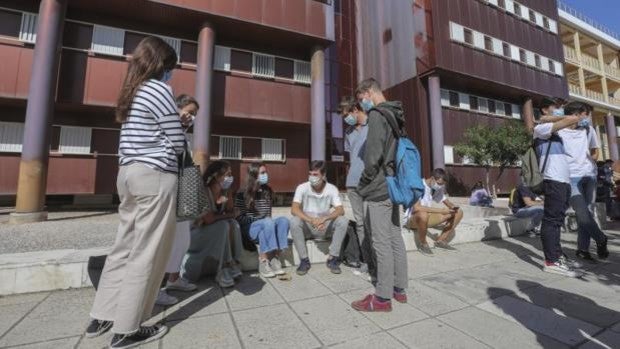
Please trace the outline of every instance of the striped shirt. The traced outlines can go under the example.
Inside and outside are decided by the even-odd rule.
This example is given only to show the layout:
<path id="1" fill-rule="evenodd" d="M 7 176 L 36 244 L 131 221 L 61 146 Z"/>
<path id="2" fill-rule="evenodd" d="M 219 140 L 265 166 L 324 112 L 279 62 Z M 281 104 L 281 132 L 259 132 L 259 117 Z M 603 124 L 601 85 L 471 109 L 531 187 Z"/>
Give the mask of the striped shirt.
<path id="1" fill-rule="evenodd" d="M 246 205 L 244 192 L 237 193 L 235 200 L 235 207 L 239 209 L 239 215 L 237 219 L 241 226 L 251 225 L 255 221 L 272 216 L 272 189 L 268 186 L 260 186 L 255 195 L 254 208 L 250 210 Z"/>
<path id="2" fill-rule="evenodd" d="M 182 154 L 184 148 L 185 136 L 171 89 L 169 85 L 154 79 L 149 79 L 139 88 L 130 107 L 126 121 L 123 123 L 120 134 L 119 154 L 121 166 L 133 163 L 142 163 L 152 168 L 163 171 L 178 173 L 178 154 Z"/>

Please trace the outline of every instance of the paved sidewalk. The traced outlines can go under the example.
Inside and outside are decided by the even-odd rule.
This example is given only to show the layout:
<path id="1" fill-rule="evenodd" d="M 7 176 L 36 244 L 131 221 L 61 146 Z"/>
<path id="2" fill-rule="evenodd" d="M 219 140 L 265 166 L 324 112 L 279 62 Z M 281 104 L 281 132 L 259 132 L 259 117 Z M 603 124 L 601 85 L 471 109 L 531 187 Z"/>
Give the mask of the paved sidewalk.
<path id="1" fill-rule="evenodd" d="M 192 294 L 172 293 L 185 299 L 180 305 L 166 309 L 158 309 L 153 321 L 163 320 L 172 330 L 161 341 L 149 344 L 146 348 L 351 348 L 562 348 L 573 347 L 596 348 L 620 348 L 620 233 L 613 233 L 614 240 L 609 242 L 612 253 L 608 262 L 588 267 L 589 271 L 583 279 L 570 279 L 545 273 L 540 270 L 541 257 L 539 240 L 531 238 L 511 239 L 459 245 L 457 251 L 437 251 L 435 258 L 425 257 L 416 252 L 409 254 L 409 304 L 395 304 L 393 313 L 363 314 L 351 309 L 348 303 L 370 291 L 370 285 L 347 268 L 338 276 L 329 273 L 323 265 L 314 265 L 306 277 L 294 276 L 292 281 L 264 280 L 254 275 L 246 274 L 234 290 L 222 290 L 208 280 L 200 284 L 200 291 Z M 4 297 L 0 297 L 0 347 L 35 348 L 104 348 L 109 343 L 110 334 L 91 340 L 82 337 L 94 293 L 93 289 L 73 290 Z M 575 235 L 564 234 L 566 252 L 573 255 Z"/>

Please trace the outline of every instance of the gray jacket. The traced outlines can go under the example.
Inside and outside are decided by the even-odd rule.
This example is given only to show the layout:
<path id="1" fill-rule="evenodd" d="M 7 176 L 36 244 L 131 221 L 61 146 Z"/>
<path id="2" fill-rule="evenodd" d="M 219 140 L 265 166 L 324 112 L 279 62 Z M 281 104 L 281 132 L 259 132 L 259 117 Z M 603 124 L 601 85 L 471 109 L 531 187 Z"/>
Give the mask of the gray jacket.
<path id="1" fill-rule="evenodd" d="M 358 186 L 358 190 L 361 196 L 367 201 L 377 202 L 389 199 L 389 195 L 385 177 L 387 172 L 391 169 L 386 168 L 386 162 L 389 164 L 391 160 L 386 161 L 386 159 L 393 159 L 395 150 L 395 138 L 394 133 L 385 117 L 395 117 L 401 132 L 404 130 L 404 115 L 401 102 L 395 101 L 381 103 L 370 111 L 368 117 L 368 134 L 364 151 L 364 169 Z"/>

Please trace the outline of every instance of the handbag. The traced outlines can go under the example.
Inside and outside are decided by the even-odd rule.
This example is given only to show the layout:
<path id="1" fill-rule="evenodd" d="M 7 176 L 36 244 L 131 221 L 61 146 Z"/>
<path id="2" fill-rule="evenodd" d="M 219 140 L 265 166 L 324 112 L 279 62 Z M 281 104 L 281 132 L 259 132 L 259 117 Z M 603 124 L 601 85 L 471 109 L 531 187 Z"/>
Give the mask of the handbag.
<path id="1" fill-rule="evenodd" d="M 197 217 L 202 213 L 207 201 L 203 178 L 199 167 L 195 164 L 190 156 L 188 156 L 189 151 L 187 141 L 184 141 L 184 152 L 179 156 L 178 163 L 177 207 L 176 212 L 178 219 L 182 220 L 189 219 L 193 219 Z M 162 133 L 168 142 L 174 147 L 172 142 L 165 133 L 162 127 Z"/>

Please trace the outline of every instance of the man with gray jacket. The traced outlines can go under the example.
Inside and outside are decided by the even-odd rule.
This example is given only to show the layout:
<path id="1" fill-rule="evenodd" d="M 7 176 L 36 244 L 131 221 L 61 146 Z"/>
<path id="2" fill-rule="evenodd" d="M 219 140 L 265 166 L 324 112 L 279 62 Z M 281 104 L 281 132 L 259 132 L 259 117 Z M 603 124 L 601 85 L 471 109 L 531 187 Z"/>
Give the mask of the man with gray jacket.
<path id="1" fill-rule="evenodd" d="M 388 312 L 392 310 L 391 302 L 392 298 L 401 303 L 407 303 L 406 291 L 408 284 L 406 249 L 401 233 L 399 207 L 393 204 L 389 196 L 385 175 L 386 171 L 394 171 L 393 160 L 396 148 L 396 135 L 404 134 L 404 117 L 401 102 L 387 102 L 376 79 L 369 78 L 361 82 L 356 91 L 356 96 L 361 106 L 368 115 L 368 132 L 364 154 L 364 168 L 358 187 L 358 191 L 367 205 L 366 220 L 372 242 L 372 248 L 376 257 L 377 267 L 377 282 L 375 288 L 375 293 L 352 303 L 352 307 L 359 311 L 381 311 Z M 390 124 L 398 125 L 398 130 L 393 129 Z"/>

